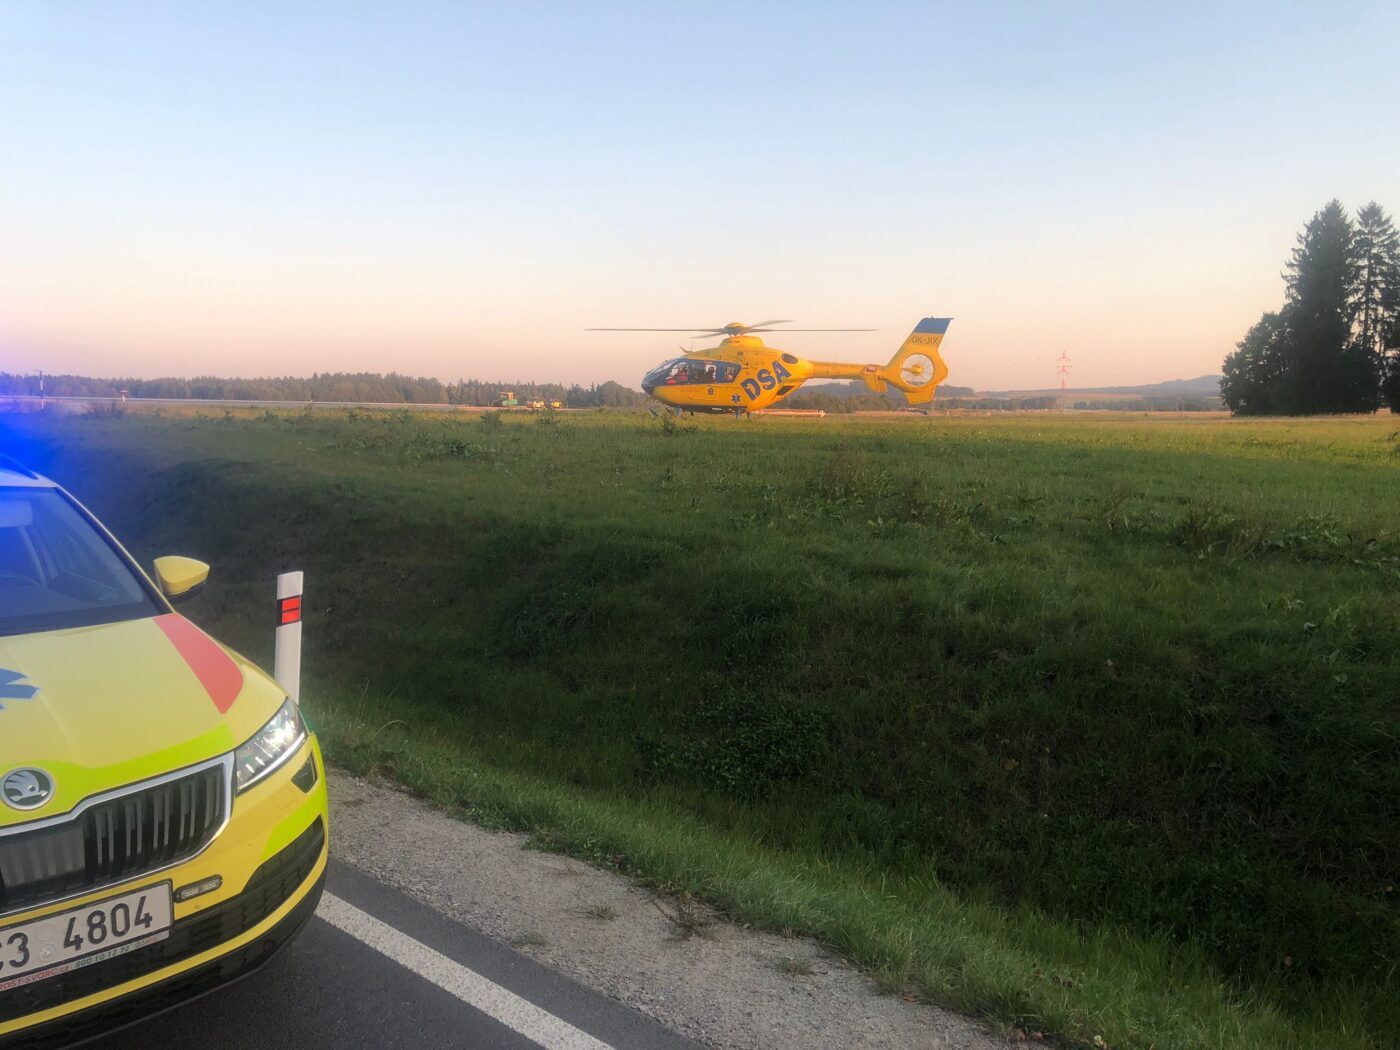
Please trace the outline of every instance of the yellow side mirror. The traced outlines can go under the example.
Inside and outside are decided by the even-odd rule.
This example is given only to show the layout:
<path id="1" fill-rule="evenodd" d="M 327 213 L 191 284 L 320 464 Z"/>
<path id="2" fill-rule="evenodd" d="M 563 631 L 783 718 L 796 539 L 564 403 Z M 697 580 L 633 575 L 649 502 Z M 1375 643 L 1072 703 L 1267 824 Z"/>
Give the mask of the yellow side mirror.
<path id="1" fill-rule="evenodd" d="M 154 568 L 158 584 L 163 594 L 171 601 L 179 601 L 191 597 L 201 589 L 207 580 L 211 567 L 202 561 L 180 556 L 164 556 L 154 560 Z"/>

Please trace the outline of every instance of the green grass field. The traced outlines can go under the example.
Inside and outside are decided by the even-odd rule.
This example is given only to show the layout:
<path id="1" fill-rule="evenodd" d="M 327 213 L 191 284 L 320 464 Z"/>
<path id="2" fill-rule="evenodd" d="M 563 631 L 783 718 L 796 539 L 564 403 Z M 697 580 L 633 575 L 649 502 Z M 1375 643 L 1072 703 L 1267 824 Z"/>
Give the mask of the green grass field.
<path id="1" fill-rule="evenodd" d="M 668 887 L 696 891 L 747 922 L 814 933 L 869 969 L 886 985 L 1079 1044 L 1132 1048 L 1364 1048 L 1400 1043 L 1400 419 L 1289 422 L 1067 415 L 673 423 L 644 415 L 425 417 L 402 414 L 253 414 L 188 418 L 102 414 L 71 418 L 7 417 L 11 445 L 82 497 L 142 557 L 183 552 L 215 563 L 213 582 L 188 615 L 270 665 L 272 575 L 288 567 L 307 570 L 307 700 L 338 763 L 391 773 L 433 799 Z"/>

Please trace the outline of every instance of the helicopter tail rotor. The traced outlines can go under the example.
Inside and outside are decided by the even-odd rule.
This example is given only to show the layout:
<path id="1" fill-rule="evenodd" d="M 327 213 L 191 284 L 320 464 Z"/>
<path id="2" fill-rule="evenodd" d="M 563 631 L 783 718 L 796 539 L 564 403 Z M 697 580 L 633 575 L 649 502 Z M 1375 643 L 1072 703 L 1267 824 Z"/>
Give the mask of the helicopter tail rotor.
<path id="1" fill-rule="evenodd" d="M 887 365 L 874 374 L 867 374 L 865 381 L 874 388 L 876 381 L 882 390 L 886 383 L 901 390 L 912 405 L 932 402 L 937 386 L 948 376 L 948 368 L 939 353 L 939 347 L 952 319 L 929 317 L 921 320 Z"/>

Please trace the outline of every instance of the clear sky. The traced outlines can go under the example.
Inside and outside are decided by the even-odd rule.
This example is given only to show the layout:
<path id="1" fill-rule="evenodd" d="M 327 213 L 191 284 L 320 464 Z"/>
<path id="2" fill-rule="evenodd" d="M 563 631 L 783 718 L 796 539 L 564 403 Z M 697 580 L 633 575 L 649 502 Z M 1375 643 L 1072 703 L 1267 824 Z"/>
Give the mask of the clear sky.
<path id="1" fill-rule="evenodd" d="M 991 388 L 1052 386 L 1055 357 L 1071 353 L 1075 385 L 1119 384 L 1209 374 L 1260 313 L 1281 301 L 1280 270 L 1300 226 L 1333 195 L 1353 209 L 1372 198 L 1400 212 L 1400 3 L 1060 4 L 349 2 L 108 3 L 7 0 L 0 4 L 0 370 L 122 375 L 283 374 L 360 369 L 458 377 L 635 383 L 678 342 L 673 336 L 585 334 L 591 325 L 712 325 L 785 316 L 810 327 L 878 327 L 870 336 L 793 336 L 778 345 L 822 359 L 884 360 L 921 315 L 955 316 L 944 350 L 954 384 Z"/>

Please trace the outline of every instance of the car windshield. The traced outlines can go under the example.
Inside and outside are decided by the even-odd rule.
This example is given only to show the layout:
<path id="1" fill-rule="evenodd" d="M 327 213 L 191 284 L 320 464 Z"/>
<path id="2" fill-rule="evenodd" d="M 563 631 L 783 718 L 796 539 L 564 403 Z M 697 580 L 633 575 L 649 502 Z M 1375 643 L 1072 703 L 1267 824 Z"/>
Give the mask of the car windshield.
<path id="1" fill-rule="evenodd" d="M 161 612 L 146 587 L 104 536 L 57 490 L 0 488 L 0 634 L 13 634 L 99 624 L 154 615 Z"/>

